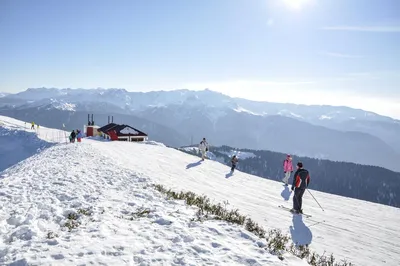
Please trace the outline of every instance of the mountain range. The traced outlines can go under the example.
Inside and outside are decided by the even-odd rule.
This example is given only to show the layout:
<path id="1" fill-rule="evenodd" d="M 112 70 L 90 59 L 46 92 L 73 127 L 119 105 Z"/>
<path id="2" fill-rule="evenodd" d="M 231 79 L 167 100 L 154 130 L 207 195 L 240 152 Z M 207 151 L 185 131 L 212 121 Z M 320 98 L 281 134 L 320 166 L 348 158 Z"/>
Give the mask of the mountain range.
<path id="1" fill-rule="evenodd" d="M 341 106 L 314 106 L 253 101 L 232 97 L 206 89 L 202 91 L 185 90 L 142 92 L 129 92 L 124 89 L 77 89 L 31 88 L 18 93 L 6 95 L 0 98 L 0 114 L 35 122 L 50 127 L 60 128 L 60 118 L 69 129 L 80 128 L 87 123 L 87 113 L 94 113 L 96 125 L 105 125 L 108 121 L 108 116 L 113 115 L 115 123 L 126 123 L 143 130 L 153 139 L 174 147 L 197 143 L 205 136 L 213 146 L 227 145 L 239 148 L 260 149 L 325 159 L 380 166 L 396 171 L 400 171 L 400 139 L 400 121 L 368 111 Z"/>

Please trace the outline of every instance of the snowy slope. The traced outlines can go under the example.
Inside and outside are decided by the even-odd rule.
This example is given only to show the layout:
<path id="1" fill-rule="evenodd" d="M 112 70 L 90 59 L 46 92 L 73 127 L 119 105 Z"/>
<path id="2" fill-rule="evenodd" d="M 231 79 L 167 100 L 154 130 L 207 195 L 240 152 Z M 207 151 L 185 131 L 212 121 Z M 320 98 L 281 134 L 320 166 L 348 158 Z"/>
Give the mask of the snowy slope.
<path id="1" fill-rule="evenodd" d="M 267 228 L 278 228 L 290 234 L 298 244 L 310 244 L 310 248 L 321 254 L 333 252 L 337 259 L 345 258 L 357 265 L 397 265 L 400 260 L 400 232 L 398 228 L 399 209 L 377 204 L 311 191 L 325 209 L 323 213 L 307 192 L 304 197 L 304 209 L 312 218 L 293 217 L 290 213 L 277 207 L 280 203 L 291 207 L 291 196 L 289 191 L 279 183 L 239 172 L 229 176 L 229 167 L 214 161 L 199 162 L 199 158 L 162 145 L 120 142 L 108 142 L 85 139 L 82 143 L 53 146 L 40 153 L 1 173 L 0 190 L 0 265 L 16 262 L 25 265 L 32 263 L 40 265 L 72 265 L 105 263 L 109 265 L 199 265 L 279 265 L 302 266 L 303 262 L 289 255 L 283 262 L 259 248 L 259 240 L 242 228 L 230 225 L 220 221 L 192 222 L 195 210 L 184 206 L 179 202 L 167 200 L 150 188 L 149 184 L 158 183 L 177 190 L 187 190 L 206 195 L 217 202 L 229 201 L 230 207 L 236 208 Z M 91 215 L 78 214 L 79 225 L 69 233 L 64 226 L 68 219 L 68 214 L 88 208 Z M 131 214 L 147 207 L 150 211 L 148 218 L 136 218 Z M 312 182 L 318 182 L 316 177 L 312 177 Z"/>
<path id="2" fill-rule="evenodd" d="M 291 214 L 277 207 L 281 203 L 291 208 L 292 200 L 289 190 L 280 183 L 239 172 L 230 177 L 228 167 L 214 161 L 199 162 L 198 158 L 170 148 L 129 143 L 113 143 L 93 143 L 102 154 L 112 157 L 115 162 L 157 182 L 178 190 L 188 190 L 201 194 L 207 195 L 218 202 L 229 201 L 232 207 L 237 207 L 242 213 L 247 214 L 265 227 L 281 229 L 286 232 L 291 233 L 292 237 L 302 244 L 309 243 L 311 248 L 321 254 L 325 251 L 329 253 L 333 252 L 338 258 L 344 258 L 361 266 L 376 265 L 397 265 L 400 260 L 400 231 L 398 225 L 399 209 L 391 207 L 314 191 L 311 191 L 324 208 L 324 213 L 309 194 L 305 194 L 303 202 L 305 212 L 311 214 L 313 218 L 300 220 L 293 219 Z M 314 182 L 318 182 L 316 177 L 312 177 Z"/>
<path id="3" fill-rule="evenodd" d="M 63 131 L 41 127 L 39 125 L 39 129 L 31 130 L 31 124 L 29 123 L 22 122 L 18 120 L 3 116 L 0 116 L 0 172 L 10 166 L 23 160 L 37 153 L 46 148 L 50 147 L 56 143 L 65 142 L 65 135 Z"/>
<path id="4" fill-rule="evenodd" d="M 54 146 L 3 172 L 0 184 L 0 265 L 29 265 L 196 265 L 246 265 L 301 266 L 307 264 L 295 257 L 285 253 L 283 261 L 261 248 L 265 243 L 240 227 L 221 221 L 192 222 L 196 209 L 187 207 L 181 202 L 168 200 L 149 186 L 153 179 L 147 174 L 138 169 L 133 171 L 106 154 L 102 154 L 102 150 L 108 148 L 103 143 L 85 139 L 83 143 Z M 133 214 L 148 209 L 150 214 L 138 217 Z M 147 146 L 158 149 L 163 147 L 151 145 L 139 144 L 135 148 Z M 66 223 L 74 227 L 69 233 Z M 158 165 L 159 161 L 155 159 L 151 164 Z"/>

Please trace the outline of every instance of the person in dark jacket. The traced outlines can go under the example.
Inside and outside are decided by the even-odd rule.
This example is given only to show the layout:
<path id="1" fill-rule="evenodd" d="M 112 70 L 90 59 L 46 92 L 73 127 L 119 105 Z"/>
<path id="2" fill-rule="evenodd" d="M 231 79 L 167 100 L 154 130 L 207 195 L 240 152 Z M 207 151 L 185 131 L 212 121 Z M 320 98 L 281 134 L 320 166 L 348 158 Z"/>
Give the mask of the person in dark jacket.
<path id="1" fill-rule="evenodd" d="M 231 168 L 231 172 L 235 172 L 234 171 L 236 167 L 236 165 L 238 161 L 238 159 L 236 155 L 233 155 L 232 159 L 231 160 L 231 164 L 232 164 Z"/>
<path id="2" fill-rule="evenodd" d="M 75 142 L 76 134 L 74 130 L 73 130 L 70 135 L 71 138 L 71 142 L 74 143 Z"/>
<path id="3" fill-rule="evenodd" d="M 290 211 L 293 213 L 303 213 L 302 206 L 302 197 L 310 182 L 310 176 L 308 170 L 304 169 L 303 166 L 302 162 L 298 162 L 297 165 L 297 170 L 294 175 L 293 182 L 291 190 L 293 191 L 294 189 L 293 204 L 293 209 Z"/>

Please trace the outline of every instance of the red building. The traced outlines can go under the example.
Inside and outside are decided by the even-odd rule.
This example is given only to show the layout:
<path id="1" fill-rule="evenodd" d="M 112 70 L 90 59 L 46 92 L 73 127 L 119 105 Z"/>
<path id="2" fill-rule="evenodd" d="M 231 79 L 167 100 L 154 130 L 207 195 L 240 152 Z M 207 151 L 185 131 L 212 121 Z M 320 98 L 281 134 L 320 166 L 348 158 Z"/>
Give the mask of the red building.
<path id="1" fill-rule="evenodd" d="M 110 123 L 96 130 L 102 134 L 105 138 L 113 140 L 124 141 L 144 141 L 148 140 L 148 135 L 145 133 L 128 125 L 119 125 L 114 123 Z"/>

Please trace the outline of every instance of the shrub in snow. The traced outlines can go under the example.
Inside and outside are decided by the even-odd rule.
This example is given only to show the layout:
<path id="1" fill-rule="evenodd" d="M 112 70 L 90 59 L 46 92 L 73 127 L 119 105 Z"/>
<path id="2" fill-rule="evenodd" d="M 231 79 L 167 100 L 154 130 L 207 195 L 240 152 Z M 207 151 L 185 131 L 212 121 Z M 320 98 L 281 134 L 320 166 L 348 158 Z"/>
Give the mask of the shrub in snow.
<path id="1" fill-rule="evenodd" d="M 246 230 L 252 233 L 258 237 L 267 240 L 267 245 L 266 246 L 270 252 L 277 255 L 283 261 L 283 253 L 288 252 L 302 259 L 306 259 L 311 266 L 352 266 L 354 265 L 345 261 L 336 263 L 333 255 L 327 256 L 324 254 L 320 256 L 315 253 L 310 251 L 308 245 L 288 245 L 290 238 L 288 235 L 284 235 L 281 230 L 276 229 L 272 229 L 267 232 L 259 225 L 249 218 L 240 214 L 238 210 L 229 210 L 226 208 L 227 202 L 224 202 L 224 206 L 220 203 L 216 204 L 212 204 L 209 198 L 203 195 L 199 196 L 192 192 L 176 192 L 169 189 L 167 190 L 163 185 L 154 185 L 155 189 L 165 195 L 170 199 L 180 200 L 184 200 L 187 205 L 199 207 L 196 216 L 198 221 L 203 221 L 209 219 L 216 219 L 240 225 L 244 225 Z M 259 247 L 262 248 L 264 244 Z"/>

